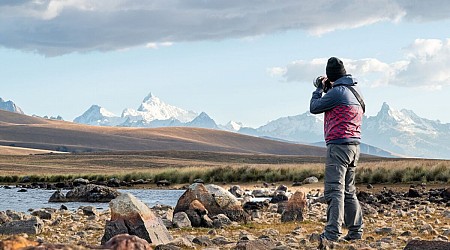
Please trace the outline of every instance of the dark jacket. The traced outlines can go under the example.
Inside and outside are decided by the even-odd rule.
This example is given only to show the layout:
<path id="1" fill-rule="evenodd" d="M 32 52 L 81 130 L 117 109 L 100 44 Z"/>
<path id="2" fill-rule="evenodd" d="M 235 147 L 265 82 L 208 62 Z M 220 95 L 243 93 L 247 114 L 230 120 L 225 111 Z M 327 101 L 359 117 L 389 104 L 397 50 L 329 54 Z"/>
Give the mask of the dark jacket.
<path id="1" fill-rule="evenodd" d="M 310 103 L 310 112 L 314 114 L 325 113 L 324 132 L 325 140 L 327 144 L 359 144 L 361 139 L 361 130 L 363 111 L 361 106 L 354 94 L 344 85 L 352 85 L 361 96 L 361 93 L 355 84 L 357 84 L 356 79 L 352 78 L 351 75 L 347 75 L 335 81 L 332 88 L 322 97 L 323 90 L 319 88 L 314 91 Z"/>

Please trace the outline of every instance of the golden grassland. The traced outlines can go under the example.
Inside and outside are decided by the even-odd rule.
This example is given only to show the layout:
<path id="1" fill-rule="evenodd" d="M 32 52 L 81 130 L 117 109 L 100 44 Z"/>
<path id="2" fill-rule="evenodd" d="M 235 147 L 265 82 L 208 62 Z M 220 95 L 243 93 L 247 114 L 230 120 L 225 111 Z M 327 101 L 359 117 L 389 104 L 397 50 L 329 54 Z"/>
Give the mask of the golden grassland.
<path id="1" fill-rule="evenodd" d="M 243 183 L 264 181 L 268 182 L 301 181 L 306 177 L 313 176 L 323 179 L 324 163 L 324 157 L 259 155 L 228 153 L 181 151 L 149 151 L 145 152 L 123 152 L 76 154 L 50 154 L 18 156 L 12 155 L 0 155 L 0 183 L 12 183 L 19 182 L 23 176 L 30 176 L 32 181 L 41 182 L 53 182 L 66 181 L 80 177 L 92 180 L 103 181 L 113 177 L 126 181 L 141 179 L 155 181 L 165 179 L 175 183 L 189 183 L 198 178 L 210 183 L 237 182 Z M 407 159 L 392 159 L 372 157 L 362 157 L 358 167 L 356 179 L 358 183 L 397 183 L 420 182 L 450 182 L 450 161 L 442 160 Z"/>

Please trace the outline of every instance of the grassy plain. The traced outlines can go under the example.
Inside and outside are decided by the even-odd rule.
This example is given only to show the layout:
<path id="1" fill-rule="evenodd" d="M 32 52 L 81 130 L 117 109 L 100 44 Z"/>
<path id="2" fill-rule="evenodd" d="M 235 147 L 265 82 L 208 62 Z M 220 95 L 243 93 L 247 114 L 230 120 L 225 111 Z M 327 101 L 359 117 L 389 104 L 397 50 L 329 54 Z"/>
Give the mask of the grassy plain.
<path id="1" fill-rule="evenodd" d="M 301 181 L 307 177 L 314 176 L 323 179 L 324 163 L 324 158 L 320 157 L 260 155 L 227 153 L 182 151 L 141 151 L 137 152 L 115 152 L 105 153 L 71 154 L 13 155 L 0 155 L 0 183 L 17 183 L 25 176 L 31 177 L 31 181 L 42 182 L 56 182 L 70 180 L 80 177 L 92 180 L 102 181 L 114 177 L 127 181 L 142 179 L 154 182 L 165 179 L 177 184 L 190 183 L 195 179 L 200 178 L 209 183 L 228 183 L 235 182 L 239 183 L 262 182 L 288 182 Z M 362 157 L 357 170 L 357 183 L 396 183 L 429 182 L 450 183 L 450 161 L 442 160 L 402 159 L 392 159 L 373 157 Z"/>

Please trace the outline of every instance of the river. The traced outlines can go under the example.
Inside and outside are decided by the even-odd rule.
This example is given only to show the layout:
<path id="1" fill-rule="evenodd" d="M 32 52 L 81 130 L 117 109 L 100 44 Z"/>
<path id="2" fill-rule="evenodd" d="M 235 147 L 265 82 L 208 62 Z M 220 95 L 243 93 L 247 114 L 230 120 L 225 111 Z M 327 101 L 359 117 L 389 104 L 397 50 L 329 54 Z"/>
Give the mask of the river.
<path id="1" fill-rule="evenodd" d="M 55 208 L 60 208 L 63 204 L 71 210 L 75 210 L 81 206 L 93 206 L 98 209 L 103 210 L 108 208 L 108 203 L 97 203 L 77 202 L 49 203 L 48 201 L 51 196 L 56 190 L 34 189 L 27 189 L 27 192 L 18 192 L 20 188 L 14 188 L 10 189 L 0 188 L 0 211 L 11 210 L 22 212 L 26 212 L 30 209 L 36 209 L 48 207 Z M 179 198 L 184 192 L 184 190 L 171 190 L 149 189 L 129 189 L 123 190 L 119 189 L 118 192 L 127 192 L 133 195 L 146 204 L 151 207 L 157 204 L 161 204 L 175 206 Z M 67 193 L 68 190 L 62 192 Z"/>

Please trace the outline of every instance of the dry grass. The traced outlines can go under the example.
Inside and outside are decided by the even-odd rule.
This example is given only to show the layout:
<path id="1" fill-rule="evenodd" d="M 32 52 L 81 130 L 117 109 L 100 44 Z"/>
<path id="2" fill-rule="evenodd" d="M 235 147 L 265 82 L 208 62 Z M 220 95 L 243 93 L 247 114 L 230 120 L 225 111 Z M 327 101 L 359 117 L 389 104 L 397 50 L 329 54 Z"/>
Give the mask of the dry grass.
<path id="1" fill-rule="evenodd" d="M 185 151 L 147 151 L 145 152 L 120 152 L 81 154 L 57 154 L 14 156 L 0 156 L 0 182 L 15 182 L 23 176 L 32 176 L 34 181 L 47 181 L 51 182 L 69 180 L 79 177 L 95 180 L 105 180 L 112 177 L 116 177 L 126 181 L 141 179 L 150 179 L 154 181 L 165 179 L 169 180 L 173 183 L 188 183 L 198 178 L 210 183 L 251 182 L 285 182 L 300 181 L 309 176 L 323 177 L 324 165 L 324 158 L 316 157 L 260 155 Z M 396 159 L 384 159 L 363 157 L 357 169 L 357 183 L 398 183 L 421 182 L 450 182 L 450 161 L 438 160 Z"/>

